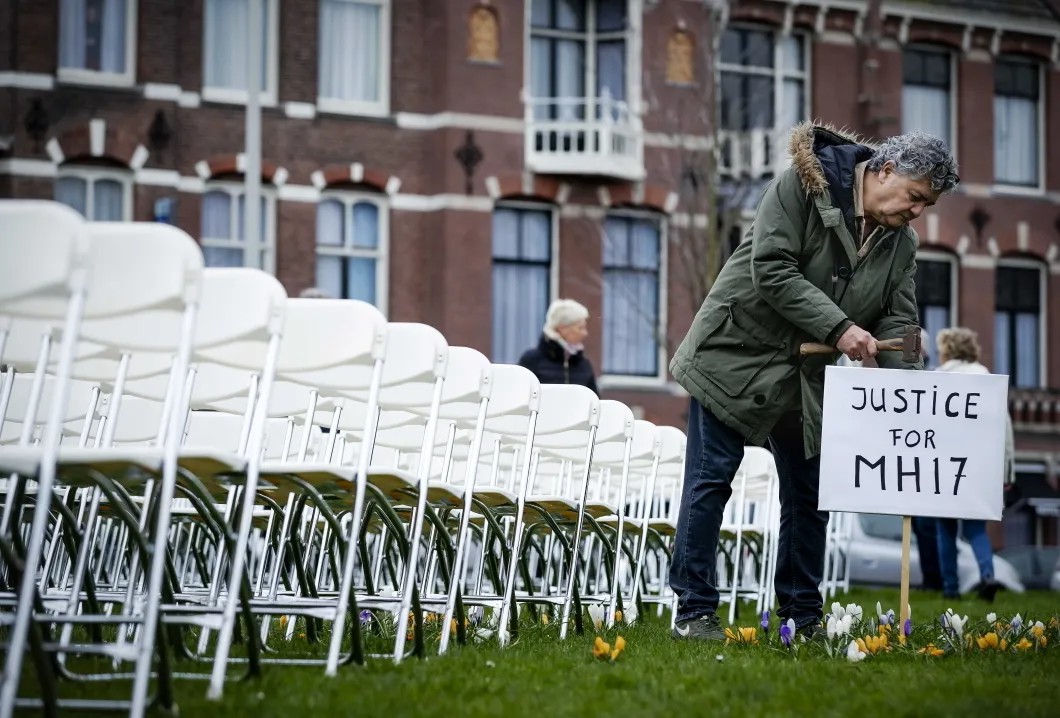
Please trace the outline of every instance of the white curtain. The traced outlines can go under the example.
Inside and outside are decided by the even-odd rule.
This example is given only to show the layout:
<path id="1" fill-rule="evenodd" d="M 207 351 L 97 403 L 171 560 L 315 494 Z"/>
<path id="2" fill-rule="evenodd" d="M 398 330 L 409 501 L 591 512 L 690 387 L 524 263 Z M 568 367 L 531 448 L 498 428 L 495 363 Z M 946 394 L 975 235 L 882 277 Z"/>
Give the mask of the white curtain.
<path id="1" fill-rule="evenodd" d="M 1016 370 L 1015 385 L 1021 387 L 1040 387 L 1039 360 L 1040 355 L 1039 338 L 1039 328 L 1040 322 L 1038 314 L 1022 312 L 1015 315 L 1016 342 L 1016 351 L 1015 364 Z"/>
<path id="2" fill-rule="evenodd" d="M 379 221 L 379 214 L 377 206 L 368 202 L 359 202 L 353 205 L 351 218 L 352 226 L 351 236 L 353 247 L 365 249 L 378 247 Z"/>
<path id="3" fill-rule="evenodd" d="M 657 338 L 660 247 L 658 225 L 650 220 L 633 220 L 626 218 L 609 218 L 605 225 L 603 307 L 604 372 L 609 374 L 655 376 L 658 372 L 658 343 Z"/>
<path id="4" fill-rule="evenodd" d="M 117 73 L 124 73 L 126 66 L 125 58 L 126 44 L 126 0 L 104 0 L 101 28 L 100 51 L 100 70 L 104 72 Z"/>
<path id="5" fill-rule="evenodd" d="M 995 179 L 999 182 L 1024 185 L 1038 185 L 1038 110 L 1036 101 L 1028 98 L 1007 96 L 995 96 L 994 101 L 995 138 L 994 145 Z"/>
<path id="6" fill-rule="evenodd" d="M 319 92 L 321 97 L 348 101 L 375 102 L 380 101 L 380 6 L 372 3 L 357 2 L 353 0 L 321 0 L 320 11 Z"/>
<path id="7" fill-rule="evenodd" d="M 934 369 L 940 364 L 935 344 L 940 330 L 951 327 L 950 314 L 950 308 L 946 306 L 940 306 L 924 305 L 923 310 L 924 328 L 929 335 L 932 345 L 925 348 L 928 352 L 928 357 L 925 368 Z"/>
<path id="8" fill-rule="evenodd" d="M 204 85 L 208 87 L 244 90 L 248 88 L 248 48 L 249 0 L 205 0 Z M 262 64 L 261 88 L 266 89 L 265 79 L 268 75 L 268 39 L 269 16 L 272 0 L 254 0 L 261 3 L 262 36 L 259 40 L 264 60 Z"/>
<path id="9" fill-rule="evenodd" d="M 237 239 L 232 233 L 231 210 L 232 197 L 226 192 L 213 191 L 203 195 L 201 218 L 201 236 L 203 244 L 203 253 L 206 265 L 214 267 L 237 267 L 244 266 L 244 250 L 238 246 L 210 246 L 211 241 L 221 244 L 234 244 Z"/>
<path id="10" fill-rule="evenodd" d="M 86 0 L 62 0 L 60 7 L 60 67 L 69 68 L 84 69 L 86 65 L 86 30 L 87 26 L 86 9 Z"/>
<path id="11" fill-rule="evenodd" d="M 376 259 L 368 257 L 344 257 L 346 272 L 346 282 L 344 298 L 354 299 L 376 304 Z"/>
<path id="12" fill-rule="evenodd" d="M 72 177 L 64 177 L 57 180 L 55 184 L 55 199 L 60 202 L 66 204 L 87 217 L 87 184 L 84 179 Z"/>
<path id="13" fill-rule="evenodd" d="M 583 42 L 574 40 L 555 40 L 556 52 L 555 83 L 549 96 L 577 100 L 585 97 L 585 51 Z M 564 120 L 579 119 L 584 117 L 584 108 L 578 103 L 565 103 L 559 106 L 558 118 Z"/>
<path id="14" fill-rule="evenodd" d="M 997 311 L 995 315 L 994 336 L 994 359 L 993 374 L 1010 375 L 1010 385 L 1016 386 L 1015 378 L 1012 374 L 1012 364 L 1010 354 L 1010 315 L 1006 312 Z"/>
<path id="15" fill-rule="evenodd" d="M 948 147 L 952 147 L 950 135 L 950 98 L 948 89 L 908 84 L 902 86 L 902 132 L 920 131 L 943 140 Z"/>
<path id="16" fill-rule="evenodd" d="M 626 83 L 625 79 L 626 65 L 625 42 L 621 40 L 602 42 L 597 45 L 597 95 L 602 98 L 606 90 L 613 101 L 626 101 Z"/>
<path id="17" fill-rule="evenodd" d="M 538 99 L 552 98 L 553 94 L 551 90 L 551 42 L 548 38 L 534 37 L 531 40 L 531 90 L 533 98 Z M 547 119 L 551 117 L 551 112 L 549 107 L 545 105 L 535 105 L 534 119 Z"/>
<path id="18" fill-rule="evenodd" d="M 340 247 L 344 245 L 344 206 L 341 202 L 334 200 L 326 200 L 317 205 L 316 241 L 318 246 Z"/>
<path id="19" fill-rule="evenodd" d="M 123 203 L 124 197 L 123 186 L 116 180 L 96 180 L 93 187 L 93 202 L 92 215 L 90 219 L 98 221 L 124 221 Z"/>
<path id="20" fill-rule="evenodd" d="M 549 212 L 500 208 L 493 213 L 492 243 L 493 249 L 492 287 L 492 353 L 494 362 L 515 363 L 525 350 L 537 344 L 550 299 L 551 229 Z"/>
<path id="21" fill-rule="evenodd" d="M 801 79 L 788 79 L 783 80 L 781 106 L 778 113 L 776 127 L 781 130 L 788 130 L 804 120 L 804 108 L 803 83 Z M 786 134 L 783 141 L 786 143 Z"/>

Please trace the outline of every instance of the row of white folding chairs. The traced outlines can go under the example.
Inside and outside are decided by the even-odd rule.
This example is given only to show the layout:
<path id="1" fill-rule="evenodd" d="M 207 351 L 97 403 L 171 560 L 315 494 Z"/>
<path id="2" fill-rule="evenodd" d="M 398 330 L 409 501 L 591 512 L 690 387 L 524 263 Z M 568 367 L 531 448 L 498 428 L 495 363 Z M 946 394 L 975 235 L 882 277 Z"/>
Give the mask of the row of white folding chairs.
<path id="1" fill-rule="evenodd" d="M 71 311 L 64 311 L 62 300 L 35 312 L 27 312 L 25 299 L 34 297 L 34 287 L 18 289 L 3 297 L 7 316 L 22 319 L 26 316 L 56 322 L 65 332 L 60 361 L 51 363 L 45 350 L 32 368 L 33 377 L 44 377 L 49 367 L 54 371 L 56 390 L 50 405 L 54 408 L 39 438 L 40 446 L 30 452 L 37 426 L 34 403 L 40 404 L 40 390 L 31 390 L 25 421 L 19 432 L 19 449 L 4 456 L 5 466 L 38 478 L 38 496 L 51 490 L 46 481 L 55 478 L 55 462 L 61 458 L 64 466 L 109 466 L 132 463 L 162 475 L 159 489 L 163 497 L 173 497 L 178 469 L 208 476 L 224 472 L 245 472 L 247 485 L 254 487 L 263 468 L 268 472 L 270 463 L 262 464 L 262 458 L 269 453 L 264 431 L 270 414 L 291 415 L 297 410 L 284 402 L 294 402 L 300 393 L 293 387 L 315 386 L 309 392 L 310 409 L 306 413 L 303 436 L 295 464 L 291 466 L 289 449 L 293 431 L 285 431 L 280 464 L 271 468 L 278 475 L 309 473 L 320 466 L 297 466 L 304 462 L 314 416 L 313 403 L 318 391 L 330 391 L 344 399 L 363 401 L 363 424 L 344 428 L 350 447 L 358 447 L 357 472 L 328 469 L 332 474 L 346 480 L 366 475 L 375 433 L 374 421 L 382 418 L 375 409 L 384 405 L 396 409 L 423 408 L 425 400 L 430 403 L 416 476 L 403 476 L 407 485 L 425 487 L 429 484 L 431 461 L 421 461 L 435 448 L 429 439 L 438 422 L 448 353 L 441 336 L 433 337 L 436 351 L 401 353 L 386 345 L 392 334 L 401 335 L 401 329 L 389 333 L 377 318 L 354 317 L 349 303 L 321 303 L 309 308 L 287 300 L 275 283 L 253 273 L 230 270 L 227 276 L 213 272 L 216 281 L 210 282 L 210 273 L 201 274 L 201 256 L 198 265 L 190 252 L 176 264 L 183 291 L 166 296 L 157 291 L 153 298 L 139 297 L 139 304 L 132 307 L 104 291 L 102 296 L 110 302 L 104 311 L 94 308 L 105 304 L 95 293 L 87 291 L 89 283 L 76 279 L 74 271 L 48 278 L 49 289 L 59 288 L 59 300 L 66 294 Z M 587 395 L 583 403 L 588 408 L 572 421 L 568 405 L 577 392 L 574 388 L 564 388 L 564 399 L 549 411 L 538 411 L 542 391 L 527 380 L 530 390 L 517 406 L 505 408 L 494 396 L 480 404 L 487 417 L 497 419 L 489 429 L 497 431 L 497 441 L 523 438 L 525 450 L 519 475 L 522 479 L 521 493 L 502 495 L 500 499 L 517 506 L 511 541 L 517 550 L 526 504 L 537 505 L 530 490 L 533 480 L 530 471 L 543 451 L 575 451 L 583 438 L 587 458 L 595 445 L 595 435 L 599 425 L 599 403 Z M 192 451 L 183 442 L 184 408 L 198 406 L 223 411 L 242 410 L 242 421 L 237 452 L 225 454 L 215 447 Z M 135 714 L 144 701 L 146 681 L 150 674 L 151 643 L 154 639 L 152 619 L 157 626 L 159 606 L 151 600 L 157 594 L 162 562 L 153 560 L 148 582 L 141 586 L 130 580 L 123 610 L 128 610 L 137 591 L 147 599 L 143 616 L 138 616 L 139 651 L 113 653 L 113 657 L 136 656 L 137 680 L 131 711 Z M 96 446 L 87 453 L 93 423 L 91 413 L 79 428 L 65 413 L 65 394 L 69 392 L 71 376 L 80 375 L 103 381 L 112 376 L 110 370 L 116 370 L 116 377 L 108 388 L 113 399 L 106 415 L 110 422 L 96 421 Z M 124 415 L 117 408 L 127 390 L 139 398 L 162 403 L 158 413 L 161 425 L 155 433 L 154 449 L 119 446 L 124 435 L 119 431 Z M 220 621 L 199 616 L 194 617 L 205 628 L 218 628 L 221 634 L 213 670 L 211 692 L 216 695 L 225 672 L 226 655 L 238 602 L 236 590 L 226 594 Z M 429 492 L 419 491 L 416 509 L 412 514 L 409 566 L 400 597 L 399 621 L 404 621 L 418 574 L 415 552 Z M 249 538 L 248 527 L 254 516 L 255 491 L 245 491 L 243 502 L 243 517 L 238 528 L 235 550 L 230 553 L 230 576 L 239 579 Z M 84 248 L 84 235 L 92 232 L 63 216 L 73 257 L 80 250 L 83 265 L 102 258 L 97 269 L 114 269 L 105 263 L 117 260 L 114 251 L 92 253 Z M 29 557 L 43 554 L 48 518 L 44 502 L 38 502 L 29 537 Z M 44 226 L 55 219 L 55 207 L 18 208 L 7 215 L 27 225 Z M 580 529 L 591 464 L 586 459 L 582 481 L 572 485 L 581 487 L 581 501 L 570 501 L 565 508 L 573 508 L 577 518 L 574 540 L 580 540 Z M 131 239 L 155 232 L 153 239 L 160 237 L 153 227 L 108 227 L 100 225 L 92 231 Z M 508 628 L 503 614 L 515 592 L 514 570 L 515 562 L 511 560 L 501 605 L 501 636 Z M 32 588 L 32 581 L 23 580 L 19 589 L 15 628 L 24 630 L 30 617 L 24 608 L 27 583 Z M 356 485 L 349 530 L 354 537 L 364 499 L 362 483 Z M 168 533 L 171 502 L 163 500 L 157 519 L 158 535 Z M 328 608 L 337 625 L 335 633 L 341 638 L 344 592 L 339 590 L 336 605 Z M 157 280 L 138 263 L 123 273 L 145 279 L 144 286 Z M 218 575 L 209 587 L 211 608 L 219 608 L 221 581 Z M 129 312 L 150 315 L 152 330 L 144 332 L 144 323 L 123 321 Z M 81 588 L 74 586 L 70 592 L 70 617 L 80 610 Z M 78 447 L 64 447 L 60 457 L 59 443 L 64 433 L 78 436 Z M 291 311 L 317 314 L 317 322 L 290 321 Z M 233 314 L 237 316 L 250 315 L 254 320 L 233 326 L 223 320 Z M 632 442 L 628 416 L 619 421 L 625 443 Z M 333 672 L 339 644 L 334 640 L 329 655 L 329 671 Z M 343 578 L 352 570 L 354 552 L 351 548 L 344 563 Z M 25 365 L 29 362 L 7 353 L 10 366 Z M 578 431 L 585 433 L 583 437 L 560 439 L 555 436 Z M 399 630 L 395 655 L 401 657 L 403 630 Z M 13 329 L 4 334 L 4 339 L 19 339 L 20 333 Z M 452 405 L 474 403 L 460 400 L 472 398 L 466 395 L 454 398 Z M 485 427 L 481 421 L 476 424 L 480 446 Z M 98 501 L 87 510 L 89 525 L 98 506 Z M 336 410 L 333 429 L 340 428 L 341 415 Z M 213 308 L 202 313 L 196 322 L 193 309 Z M 10 372 L 4 390 L 16 386 Z M 9 651 L 8 667 L 14 662 L 17 676 L 18 662 Z M 211 292 L 222 295 L 223 302 L 211 301 Z M 411 325 L 407 331 L 425 336 L 424 327 L 414 331 Z M 167 335 L 169 344 L 159 344 L 157 337 Z M 79 341 L 78 332 L 91 338 L 92 342 Z M 12 690 L 8 682 L 5 686 L 5 701 Z M 319 333 L 323 328 L 328 341 L 321 342 Z M 196 342 L 191 342 L 192 328 L 197 330 Z M 183 298 L 183 304 L 173 301 L 174 294 Z M 453 442 L 449 440 L 446 452 L 454 451 Z M 553 442 L 538 440 L 541 436 L 555 438 Z M 569 600 L 564 597 L 564 608 L 569 611 Z M 168 357 L 158 349 L 171 349 Z M 201 278 L 196 289 L 196 269 Z M 334 442 L 327 447 L 334 456 Z M 31 275 L 32 263 L 24 266 Z M 574 464 L 567 464 L 568 476 Z M 200 417 L 193 414 L 191 425 Z M 131 398 L 126 404 L 131 407 L 135 404 Z M 355 409 L 345 415 L 358 415 Z M 577 573 L 572 565 L 569 575 Z M 167 364 L 174 368 L 165 373 Z M 15 493 L 8 490 L 7 499 Z M 509 374 L 518 368 L 509 367 Z M 78 314 L 86 315 L 83 322 Z"/>

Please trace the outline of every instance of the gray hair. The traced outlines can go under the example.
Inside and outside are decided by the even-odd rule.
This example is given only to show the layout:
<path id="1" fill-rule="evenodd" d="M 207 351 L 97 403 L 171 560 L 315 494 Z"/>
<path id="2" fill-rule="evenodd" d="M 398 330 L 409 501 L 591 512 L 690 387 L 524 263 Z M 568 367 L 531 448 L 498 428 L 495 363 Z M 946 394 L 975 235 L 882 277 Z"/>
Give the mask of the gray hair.
<path id="1" fill-rule="evenodd" d="M 957 164 L 943 141 L 925 133 L 916 131 L 888 138 L 877 146 L 875 153 L 869 161 L 868 169 L 875 172 L 880 170 L 888 162 L 892 162 L 899 174 L 917 180 L 928 179 L 933 192 L 945 193 L 954 189 L 960 180 L 957 174 Z"/>

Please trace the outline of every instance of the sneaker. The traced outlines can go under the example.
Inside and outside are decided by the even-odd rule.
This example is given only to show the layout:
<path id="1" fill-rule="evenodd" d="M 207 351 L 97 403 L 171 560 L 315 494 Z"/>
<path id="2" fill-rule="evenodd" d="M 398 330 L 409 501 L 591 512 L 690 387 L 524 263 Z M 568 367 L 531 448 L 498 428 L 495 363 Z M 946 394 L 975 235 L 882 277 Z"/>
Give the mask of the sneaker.
<path id="1" fill-rule="evenodd" d="M 715 614 L 706 614 L 696 618 L 677 621 L 672 633 L 672 638 L 680 640 L 691 640 L 724 641 L 726 637 L 718 619 Z"/>
<path id="2" fill-rule="evenodd" d="M 975 589 L 977 594 L 980 599 L 989 603 L 993 601 L 996 593 L 1001 588 L 1001 584 L 992 578 L 984 580 L 977 585 Z"/>
<path id="3" fill-rule="evenodd" d="M 818 621 L 801 626 L 796 629 L 796 636 L 800 636 L 807 642 L 812 642 L 825 639 L 827 635 L 825 627 Z"/>

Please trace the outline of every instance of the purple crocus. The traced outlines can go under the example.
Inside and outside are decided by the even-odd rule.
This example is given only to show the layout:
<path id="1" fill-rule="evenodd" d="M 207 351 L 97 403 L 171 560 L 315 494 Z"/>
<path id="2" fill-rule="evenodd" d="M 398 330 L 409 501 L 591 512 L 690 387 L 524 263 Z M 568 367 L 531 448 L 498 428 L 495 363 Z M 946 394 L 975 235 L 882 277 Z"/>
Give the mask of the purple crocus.
<path id="1" fill-rule="evenodd" d="M 769 628 L 770 624 L 770 612 L 768 609 L 762 612 L 761 617 L 760 625 L 763 630 L 763 632 L 768 633 Z"/>
<path id="2" fill-rule="evenodd" d="M 779 634 L 781 642 L 785 647 L 790 647 L 794 638 L 795 630 L 795 625 L 794 620 L 789 618 L 787 622 L 781 624 L 779 631 Z"/>
<path id="3" fill-rule="evenodd" d="M 903 635 L 907 637 L 911 636 L 912 630 L 912 623 L 911 619 L 907 618 L 903 625 Z"/>
<path id="4" fill-rule="evenodd" d="M 369 610 L 365 609 L 360 611 L 359 616 L 360 623 L 362 627 L 366 625 L 372 621 L 373 615 Z"/>

